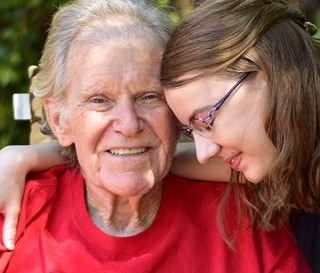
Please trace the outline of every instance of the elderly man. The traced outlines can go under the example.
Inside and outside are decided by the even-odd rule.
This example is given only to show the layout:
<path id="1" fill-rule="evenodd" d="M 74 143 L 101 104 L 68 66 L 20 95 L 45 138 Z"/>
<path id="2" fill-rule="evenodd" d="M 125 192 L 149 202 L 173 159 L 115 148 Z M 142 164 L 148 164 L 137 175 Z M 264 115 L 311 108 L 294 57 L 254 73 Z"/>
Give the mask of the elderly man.
<path id="1" fill-rule="evenodd" d="M 238 251 L 233 250 L 221 239 L 216 222 L 217 206 L 226 187 L 222 184 L 205 182 L 197 183 L 168 174 L 178 133 L 176 120 L 166 103 L 159 81 L 160 61 L 167 36 L 162 13 L 141 1 L 125 0 L 86 0 L 75 2 L 61 9 L 54 17 L 41 61 L 35 93 L 43 99 L 49 124 L 70 163 L 28 177 L 17 233 L 15 250 L 11 251 L 1 248 L 0 272 L 140 272 L 253 272 L 310 272 L 289 234 L 282 230 L 270 233 L 246 229 L 247 220 L 244 216 L 244 223 L 237 240 L 233 245 Z M 229 217 L 231 225 L 238 222 L 231 210 Z"/>

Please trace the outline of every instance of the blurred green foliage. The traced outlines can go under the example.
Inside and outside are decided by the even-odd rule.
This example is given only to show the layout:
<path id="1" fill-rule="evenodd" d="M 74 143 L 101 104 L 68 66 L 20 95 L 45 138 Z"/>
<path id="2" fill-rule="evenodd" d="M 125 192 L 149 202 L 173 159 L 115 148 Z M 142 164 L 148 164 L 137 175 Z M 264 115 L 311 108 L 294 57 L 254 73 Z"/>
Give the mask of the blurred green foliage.
<path id="1" fill-rule="evenodd" d="M 12 111 L 12 94 L 28 92 L 28 80 L 27 69 L 29 65 L 38 63 L 46 35 L 46 31 L 52 15 L 58 5 L 67 2 L 62 0 L 12 0 L 8 1 L 0 1 L 0 70 L 0 148 L 10 144 L 27 144 L 29 140 L 29 121 L 14 121 Z"/>

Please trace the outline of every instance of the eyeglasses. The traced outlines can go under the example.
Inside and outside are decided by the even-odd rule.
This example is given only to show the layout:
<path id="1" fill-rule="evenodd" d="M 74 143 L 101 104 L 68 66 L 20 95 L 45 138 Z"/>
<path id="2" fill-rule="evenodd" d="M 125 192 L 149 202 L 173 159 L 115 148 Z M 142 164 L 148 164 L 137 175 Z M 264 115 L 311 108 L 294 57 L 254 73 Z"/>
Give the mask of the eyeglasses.
<path id="1" fill-rule="evenodd" d="M 250 73 L 251 72 L 246 72 L 248 73 L 243 74 L 233 87 L 219 100 L 205 116 L 204 118 L 195 118 L 191 120 L 188 127 L 184 127 L 181 129 L 181 133 L 186 136 L 190 138 L 194 138 L 192 136 L 192 131 L 193 131 L 199 135 L 208 138 L 212 136 L 213 134 L 214 113 L 220 108 L 227 99 L 233 92 Z"/>

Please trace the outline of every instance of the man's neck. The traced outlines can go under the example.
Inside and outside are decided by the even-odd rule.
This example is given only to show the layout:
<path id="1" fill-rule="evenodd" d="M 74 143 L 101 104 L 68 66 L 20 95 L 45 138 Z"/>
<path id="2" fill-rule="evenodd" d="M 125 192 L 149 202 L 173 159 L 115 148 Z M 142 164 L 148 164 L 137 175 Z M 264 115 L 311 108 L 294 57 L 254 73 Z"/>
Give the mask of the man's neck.
<path id="1" fill-rule="evenodd" d="M 86 197 L 87 209 L 92 220 L 98 228 L 110 235 L 122 237 L 131 236 L 139 233 L 143 231 L 152 224 L 156 216 L 161 203 L 162 189 L 162 183 L 158 183 L 146 194 L 142 196 L 124 197 L 115 195 L 109 192 L 97 193 L 88 189 Z"/>

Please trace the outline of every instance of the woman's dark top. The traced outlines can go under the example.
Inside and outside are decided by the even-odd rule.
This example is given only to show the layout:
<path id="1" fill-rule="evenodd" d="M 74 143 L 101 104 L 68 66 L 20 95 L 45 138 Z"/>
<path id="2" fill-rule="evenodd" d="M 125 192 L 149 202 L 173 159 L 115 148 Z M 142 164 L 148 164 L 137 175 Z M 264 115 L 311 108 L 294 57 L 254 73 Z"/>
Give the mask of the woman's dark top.
<path id="1" fill-rule="evenodd" d="M 299 246 L 305 257 L 313 273 L 320 273 L 320 213 L 312 214 L 300 211 L 294 211 L 291 218 L 291 225 L 293 233 L 297 241 Z"/>

